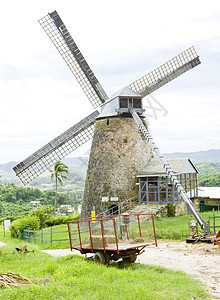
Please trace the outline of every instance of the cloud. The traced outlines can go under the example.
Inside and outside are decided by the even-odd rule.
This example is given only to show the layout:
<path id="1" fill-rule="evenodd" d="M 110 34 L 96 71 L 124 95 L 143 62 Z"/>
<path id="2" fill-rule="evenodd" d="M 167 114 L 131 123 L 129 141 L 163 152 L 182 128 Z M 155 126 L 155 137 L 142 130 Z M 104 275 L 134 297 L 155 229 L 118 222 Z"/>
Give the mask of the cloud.
<path id="1" fill-rule="evenodd" d="M 201 58 L 202 64 L 164 87 L 153 94 L 161 103 L 167 107 L 169 112 L 167 118 L 151 121 L 152 132 L 166 152 L 196 150 L 220 147 L 219 138 L 219 123 L 218 119 L 219 107 L 220 37 L 219 33 L 220 21 L 220 1 L 213 1 L 211 5 L 197 0 L 193 1 L 186 0 L 181 7 L 174 0 L 151 2 L 140 0 L 135 3 L 130 0 L 104 2 L 99 0 L 74 2 L 67 0 L 64 4 L 57 0 L 53 0 L 32 2 L 25 0 L 21 2 L 14 2 L 12 11 L 10 2 L 4 2 L 4 12 L 0 19 L 0 27 L 8 29 L 1 32 L 2 45 L 0 51 L 0 89 L 1 105 L 0 116 L 0 145 L 1 149 L 0 162 L 23 159 L 93 111 L 92 107 L 63 60 L 38 23 L 38 19 L 57 8 L 57 10 L 95 74 L 109 95 L 144 75 L 187 48 L 194 44 Z"/>

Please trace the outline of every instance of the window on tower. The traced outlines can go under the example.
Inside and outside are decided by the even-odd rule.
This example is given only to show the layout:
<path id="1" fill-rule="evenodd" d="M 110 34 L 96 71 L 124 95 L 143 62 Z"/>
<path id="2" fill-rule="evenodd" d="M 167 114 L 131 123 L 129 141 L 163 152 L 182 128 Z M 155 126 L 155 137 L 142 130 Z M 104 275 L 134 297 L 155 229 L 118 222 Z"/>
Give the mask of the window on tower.
<path id="1" fill-rule="evenodd" d="M 128 99 L 126 98 L 120 98 L 120 108 L 128 108 Z"/>

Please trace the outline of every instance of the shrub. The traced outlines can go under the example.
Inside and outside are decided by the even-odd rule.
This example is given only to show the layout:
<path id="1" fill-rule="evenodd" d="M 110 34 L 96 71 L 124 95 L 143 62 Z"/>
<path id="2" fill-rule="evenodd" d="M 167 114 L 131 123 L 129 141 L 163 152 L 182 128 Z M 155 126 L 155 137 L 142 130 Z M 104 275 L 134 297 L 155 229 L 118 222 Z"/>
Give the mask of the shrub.
<path id="1" fill-rule="evenodd" d="M 170 217 L 175 217 L 175 208 L 173 204 L 168 204 L 167 207 L 167 216 Z"/>
<path id="2" fill-rule="evenodd" d="M 52 217 L 53 213 L 53 208 L 44 206 L 40 206 L 38 207 L 28 215 L 31 216 L 35 216 L 39 219 L 40 225 L 40 229 L 46 226 L 48 220 Z"/>
<path id="3" fill-rule="evenodd" d="M 12 222 L 9 228 L 13 237 L 23 236 L 23 233 L 24 229 L 37 230 L 41 229 L 40 228 L 40 224 L 39 219 L 35 216 L 30 216 L 26 217 L 23 217 L 25 218 L 18 219 Z"/>
<path id="4" fill-rule="evenodd" d="M 63 216 L 53 217 L 48 218 L 45 223 L 46 227 L 50 227 L 56 225 L 66 224 L 68 222 L 66 221 L 76 220 L 80 218 L 80 214 L 79 213 L 75 215 L 74 215 Z"/>

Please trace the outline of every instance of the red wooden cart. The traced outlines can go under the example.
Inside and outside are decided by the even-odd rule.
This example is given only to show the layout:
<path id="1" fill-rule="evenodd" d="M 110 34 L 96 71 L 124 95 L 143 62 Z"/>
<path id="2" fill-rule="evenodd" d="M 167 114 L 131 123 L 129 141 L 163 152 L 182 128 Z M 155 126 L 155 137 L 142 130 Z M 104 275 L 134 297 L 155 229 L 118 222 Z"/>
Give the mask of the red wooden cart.
<path id="1" fill-rule="evenodd" d="M 108 215 L 76 220 L 67 222 L 69 235 L 70 245 L 71 250 L 79 250 L 82 254 L 91 253 L 95 253 L 94 261 L 103 264 L 108 264 L 111 260 L 118 261 L 121 257 L 124 261 L 133 262 L 136 260 L 137 256 L 141 254 L 145 251 L 144 248 L 151 245 L 157 246 L 156 234 L 153 214 L 123 214 L 119 215 Z"/>

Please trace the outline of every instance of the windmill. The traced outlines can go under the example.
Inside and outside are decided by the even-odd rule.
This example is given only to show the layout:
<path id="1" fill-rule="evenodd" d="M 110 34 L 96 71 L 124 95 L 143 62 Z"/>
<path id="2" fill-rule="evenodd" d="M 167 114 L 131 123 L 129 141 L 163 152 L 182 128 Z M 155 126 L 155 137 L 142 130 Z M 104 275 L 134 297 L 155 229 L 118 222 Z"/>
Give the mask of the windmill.
<path id="1" fill-rule="evenodd" d="M 85 143 L 93 137 L 82 208 L 82 216 L 89 216 L 94 206 L 99 213 L 103 198 L 107 198 L 116 203 L 125 199 L 136 192 L 135 185 L 135 176 L 139 166 L 147 163 L 152 158 L 152 150 L 158 156 L 171 179 L 175 184 L 184 201 L 194 210 L 193 205 L 188 198 L 180 184 L 154 142 L 143 120 L 143 112 L 142 99 L 172 80 L 200 64 L 199 58 L 193 46 L 191 47 L 157 68 L 124 88 L 109 98 L 83 56 L 57 12 L 53 11 L 38 21 L 61 55 L 78 82 L 91 103 L 95 111 L 57 137 L 13 168 L 23 184 L 27 184 L 57 162 Z M 96 109 L 101 106 L 101 113 Z"/>

